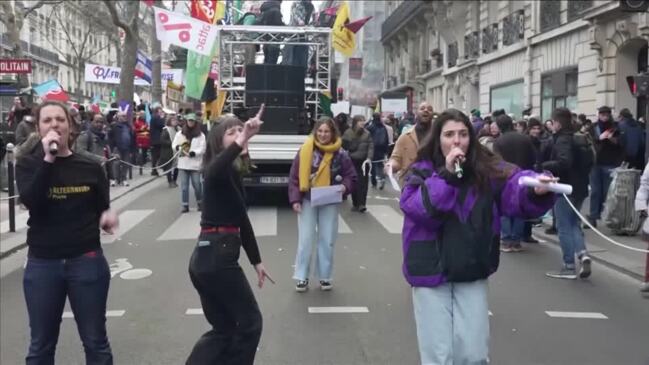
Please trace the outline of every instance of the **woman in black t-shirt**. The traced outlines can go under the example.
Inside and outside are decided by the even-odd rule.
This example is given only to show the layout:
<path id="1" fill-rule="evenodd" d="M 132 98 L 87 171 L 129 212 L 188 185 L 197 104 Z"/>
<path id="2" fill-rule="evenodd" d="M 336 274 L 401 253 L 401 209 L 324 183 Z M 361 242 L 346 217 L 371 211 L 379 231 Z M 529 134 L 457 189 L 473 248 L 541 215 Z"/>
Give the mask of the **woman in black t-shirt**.
<path id="1" fill-rule="evenodd" d="M 100 164 L 86 157 L 74 153 L 70 150 L 72 119 L 66 105 L 52 101 L 47 101 L 36 108 L 34 113 L 42 143 L 34 151 L 19 158 L 16 167 L 16 176 L 21 200 L 29 210 L 27 244 L 29 248 L 23 283 L 31 333 L 31 342 L 26 360 L 28 364 L 54 363 L 54 357 L 61 319 L 65 303 L 68 297 L 85 351 L 87 363 L 100 364 L 113 364 L 112 352 L 107 338 L 105 320 L 106 306 L 110 277 L 109 268 L 100 246 L 100 227 L 112 234 L 118 225 L 118 217 L 109 207 L 109 192 L 108 181 Z"/>

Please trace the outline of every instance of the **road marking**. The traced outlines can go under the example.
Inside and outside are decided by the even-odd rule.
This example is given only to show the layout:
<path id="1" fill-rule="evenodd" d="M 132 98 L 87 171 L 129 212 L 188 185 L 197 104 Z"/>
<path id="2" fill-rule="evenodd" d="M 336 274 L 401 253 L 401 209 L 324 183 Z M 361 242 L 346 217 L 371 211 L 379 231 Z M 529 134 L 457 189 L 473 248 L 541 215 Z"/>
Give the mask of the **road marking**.
<path id="1" fill-rule="evenodd" d="M 344 220 L 341 215 L 338 215 L 338 233 L 341 234 L 351 234 L 353 233 L 351 229 L 347 223 Z"/>
<path id="2" fill-rule="evenodd" d="M 141 222 L 152 213 L 155 211 L 148 209 L 146 210 L 128 210 L 121 213 L 119 217 L 120 226 L 117 234 L 109 235 L 101 235 L 101 244 L 108 244 L 113 243 L 116 239 L 125 234 Z"/>
<path id="3" fill-rule="evenodd" d="M 597 312 L 573 312 L 551 311 L 544 312 L 550 317 L 559 318 L 569 318 L 592 319 L 608 319 L 608 317 L 601 313 Z"/>
<path id="4" fill-rule="evenodd" d="M 203 315 L 203 309 L 201 308 L 188 308 L 185 314 L 188 315 Z"/>
<path id="5" fill-rule="evenodd" d="M 265 207 L 257 207 L 249 209 L 248 214 L 251 223 L 256 236 L 277 236 L 277 208 Z"/>
<path id="6" fill-rule="evenodd" d="M 132 269 L 121 273 L 120 278 L 127 280 L 135 280 L 145 278 L 151 275 L 152 275 L 152 271 L 148 269 Z"/>
<path id="7" fill-rule="evenodd" d="M 106 317 L 121 317 L 125 314 L 125 310 L 110 310 L 106 311 Z M 73 312 L 69 311 L 64 311 L 62 315 L 62 318 L 74 318 Z"/>
<path id="8" fill-rule="evenodd" d="M 341 306 L 336 307 L 308 307 L 308 313 L 316 314 L 333 313 L 369 313 L 369 309 L 366 307 L 357 307 Z"/>
<path id="9" fill-rule="evenodd" d="M 395 234 L 399 234 L 402 232 L 403 220 L 403 216 L 393 208 L 387 205 L 368 205 L 367 208 L 370 214 L 390 233 Z"/>
<path id="10" fill-rule="evenodd" d="M 163 234 L 157 238 L 158 241 L 179 240 L 197 239 L 200 232 L 200 220 L 201 212 L 192 211 L 190 212 L 181 214 Z"/>

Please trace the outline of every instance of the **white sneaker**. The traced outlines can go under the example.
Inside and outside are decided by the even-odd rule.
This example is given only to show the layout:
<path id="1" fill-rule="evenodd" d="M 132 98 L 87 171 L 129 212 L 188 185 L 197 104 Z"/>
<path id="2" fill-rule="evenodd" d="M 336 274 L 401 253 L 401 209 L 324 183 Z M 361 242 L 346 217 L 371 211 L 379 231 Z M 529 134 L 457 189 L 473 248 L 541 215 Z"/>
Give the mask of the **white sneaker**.
<path id="1" fill-rule="evenodd" d="M 111 187 L 115 187 L 116 185 L 116 181 L 114 180 L 110 180 L 110 185 Z"/>
<path id="2" fill-rule="evenodd" d="M 124 181 L 122 184 L 122 186 L 126 187 L 130 186 L 128 181 Z"/>

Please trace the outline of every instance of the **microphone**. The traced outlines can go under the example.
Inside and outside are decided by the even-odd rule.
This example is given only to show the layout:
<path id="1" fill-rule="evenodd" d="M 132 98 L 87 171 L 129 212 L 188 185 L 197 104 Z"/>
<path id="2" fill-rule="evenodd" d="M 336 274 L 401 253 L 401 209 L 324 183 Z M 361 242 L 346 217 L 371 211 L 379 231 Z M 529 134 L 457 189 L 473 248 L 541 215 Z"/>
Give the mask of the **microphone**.
<path id="1" fill-rule="evenodd" d="M 51 141 L 49 145 L 49 151 L 51 155 L 56 155 L 58 152 L 58 143 L 55 141 Z"/>
<path id="2" fill-rule="evenodd" d="M 457 178 L 461 179 L 463 176 L 463 170 L 461 166 L 459 161 L 456 160 L 454 166 L 455 164 L 455 171 L 454 171 L 457 177 Z"/>

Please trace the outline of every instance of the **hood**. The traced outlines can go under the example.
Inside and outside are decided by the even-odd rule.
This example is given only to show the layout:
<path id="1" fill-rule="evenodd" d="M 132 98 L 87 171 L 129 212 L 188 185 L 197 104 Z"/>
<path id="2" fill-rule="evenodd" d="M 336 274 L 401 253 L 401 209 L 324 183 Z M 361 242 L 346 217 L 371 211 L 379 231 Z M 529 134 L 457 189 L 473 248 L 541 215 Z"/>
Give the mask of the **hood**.
<path id="1" fill-rule="evenodd" d="M 281 11 L 281 3 L 277 1 L 273 0 L 271 0 L 263 3 L 260 8 L 260 11 L 263 12 L 276 8 Z"/>

